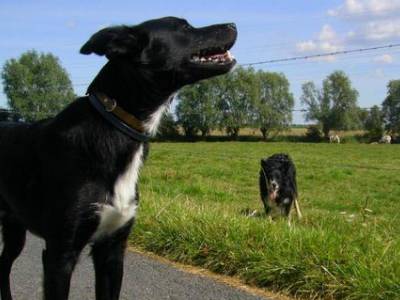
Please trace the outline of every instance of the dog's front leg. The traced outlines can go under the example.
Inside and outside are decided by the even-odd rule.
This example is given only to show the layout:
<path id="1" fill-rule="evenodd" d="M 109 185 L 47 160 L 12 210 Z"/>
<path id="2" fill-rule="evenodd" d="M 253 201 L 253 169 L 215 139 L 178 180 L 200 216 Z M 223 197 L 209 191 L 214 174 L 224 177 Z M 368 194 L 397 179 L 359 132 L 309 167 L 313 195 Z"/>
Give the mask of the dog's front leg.
<path id="1" fill-rule="evenodd" d="M 80 252 L 75 249 L 70 249 L 68 246 L 50 243 L 46 241 L 46 249 L 43 251 L 42 258 L 44 270 L 44 300 L 66 300 L 68 299 L 71 277 Z"/>
<path id="2" fill-rule="evenodd" d="M 303 218 L 302 217 L 302 214 L 300 208 L 297 197 L 295 197 L 294 200 L 294 204 L 298 218 L 299 219 Z"/>
<path id="3" fill-rule="evenodd" d="M 26 234 L 26 229 L 20 224 L 11 217 L 6 216 L 4 220 L 2 225 L 3 247 L 2 253 L 0 257 L 0 300 L 12 300 L 10 288 L 10 274 L 13 263 L 19 255 L 24 247 Z"/>
<path id="4" fill-rule="evenodd" d="M 118 300 L 121 288 L 123 275 L 123 264 L 127 241 L 132 225 L 132 221 L 130 223 L 111 236 L 105 237 L 94 243 L 92 249 L 92 254 L 95 270 L 96 300 Z"/>

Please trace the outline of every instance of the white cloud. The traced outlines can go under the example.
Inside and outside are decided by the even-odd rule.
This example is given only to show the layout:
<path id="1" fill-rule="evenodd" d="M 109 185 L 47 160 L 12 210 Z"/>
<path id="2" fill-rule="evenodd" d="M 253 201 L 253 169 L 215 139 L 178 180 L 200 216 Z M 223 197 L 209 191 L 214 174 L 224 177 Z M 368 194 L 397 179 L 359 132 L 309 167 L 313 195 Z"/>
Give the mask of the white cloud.
<path id="1" fill-rule="evenodd" d="M 356 36 L 356 32 L 354 31 L 350 31 L 346 34 L 348 39 L 349 37 L 350 39 L 355 37 Z"/>
<path id="2" fill-rule="evenodd" d="M 319 35 L 319 39 L 322 41 L 330 41 L 334 39 L 336 39 L 337 36 L 336 33 L 330 25 L 326 24 L 322 27 L 320 34 Z"/>
<path id="3" fill-rule="evenodd" d="M 343 4 L 335 8 L 328 11 L 328 15 L 338 17 L 344 17 L 348 18 L 355 17 L 376 16 L 384 16 L 391 15 L 397 12 L 398 13 L 400 9 L 400 0 L 345 0 Z"/>
<path id="4" fill-rule="evenodd" d="M 326 24 L 322 28 L 318 35 L 317 39 L 313 40 L 303 41 L 296 44 L 296 51 L 303 53 L 321 52 L 326 53 L 339 51 L 339 50 L 343 49 L 342 43 L 335 31 L 330 25 Z M 326 61 L 331 62 L 335 60 L 335 56 L 331 55 L 329 56 L 325 56 L 321 57 L 313 58 L 313 60 L 320 61 Z"/>
<path id="5" fill-rule="evenodd" d="M 315 42 L 311 40 L 308 41 L 300 42 L 296 44 L 297 51 L 300 52 L 305 52 L 312 51 L 318 48 Z"/>
<path id="6" fill-rule="evenodd" d="M 335 52 L 341 50 L 342 48 L 343 47 L 338 44 L 335 44 L 335 42 L 330 42 L 326 41 L 328 42 L 323 42 L 319 45 L 321 50 L 325 52 Z"/>
<path id="7" fill-rule="evenodd" d="M 381 40 L 400 37 L 400 20 L 382 20 L 378 21 L 374 21 L 368 22 L 364 28 L 363 33 L 366 39 L 369 40 Z"/>
<path id="8" fill-rule="evenodd" d="M 374 61 L 378 63 L 389 64 L 393 63 L 393 56 L 392 56 L 388 54 L 383 54 L 383 55 L 375 57 L 374 60 Z"/>
<path id="9" fill-rule="evenodd" d="M 344 18 L 352 21 L 356 21 L 356 28 L 352 28 L 348 33 L 346 38 L 348 42 L 378 41 L 382 41 L 400 37 L 400 0 L 343 0 L 341 5 L 328 11 L 329 15 L 340 18 Z"/>

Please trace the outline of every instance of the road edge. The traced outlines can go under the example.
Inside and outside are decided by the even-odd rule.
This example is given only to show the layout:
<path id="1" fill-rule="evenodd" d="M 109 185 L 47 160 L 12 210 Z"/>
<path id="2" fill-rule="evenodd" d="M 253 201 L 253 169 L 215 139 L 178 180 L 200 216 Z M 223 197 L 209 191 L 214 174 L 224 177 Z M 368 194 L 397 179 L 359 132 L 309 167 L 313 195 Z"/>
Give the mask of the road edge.
<path id="1" fill-rule="evenodd" d="M 290 297 L 282 293 L 269 291 L 268 290 L 252 286 L 246 284 L 240 279 L 236 277 L 218 274 L 206 269 L 200 267 L 194 266 L 172 261 L 167 258 L 131 245 L 128 246 L 128 251 L 138 254 L 157 261 L 161 263 L 169 265 L 181 271 L 195 275 L 203 277 L 209 278 L 217 282 L 243 291 L 253 295 L 268 298 L 268 300 L 294 300 L 299 298 Z"/>

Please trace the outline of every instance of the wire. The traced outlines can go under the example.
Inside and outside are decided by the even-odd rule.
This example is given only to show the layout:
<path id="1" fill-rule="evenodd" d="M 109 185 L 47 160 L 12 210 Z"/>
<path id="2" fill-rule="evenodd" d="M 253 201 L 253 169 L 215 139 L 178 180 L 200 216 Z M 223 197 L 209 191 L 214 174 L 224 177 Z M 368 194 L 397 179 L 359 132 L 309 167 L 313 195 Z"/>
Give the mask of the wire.
<path id="1" fill-rule="evenodd" d="M 295 61 L 306 60 L 312 58 L 324 57 L 329 56 L 351 54 L 375 50 L 400 47 L 400 43 L 396 43 L 394 44 L 386 45 L 367 48 L 362 48 L 350 50 L 339 51 L 328 53 L 323 53 L 311 55 L 295 57 L 276 59 L 267 61 L 263 61 L 251 63 L 239 64 L 242 66 L 249 66 L 263 64 L 277 63 L 279 62 L 282 64 L 277 64 L 282 66 L 291 65 L 290 61 L 291 62 Z M 87 86 L 91 83 L 76 83 L 71 86 L 78 87 Z M 359 55 L 364 59 L 364 55 L 368 56 L 368 53 L 364 53 Z M 303 61 L 305 62 L 300 63 L 309 63 L 313 61 Z M 352 57 L 348 57 L 351 59 L 360 57 Z M 281 62 L 288 62 L 290 63 L 283 64 Z M 315 62 L 320 62 L 318 61 L 314 61 Z"/>
<path id="2" fill-rule="evenodd" d="M 339 51 L 326 53 L 321 53 L 312 55 L 284 58 L 269 60 L 249 63 L 241 64 L 239 65 L 244 66 L 249 66 L 265 64 L 269 64 L 287 62 L 295 61 L 306 60 L 313 58 L 317 58 L 331 56 L 341 55 L 345 55 L 360 52 L 372 51 L 376 50 L 392 48 L 400 47 L 400 43 L 394 43 L 392 44 L 379 46 L 364 48 L 360 48 L 356 49 Z M 87 86 L 91 83 L 79 83 L 71 85 L 74 87 L 78 87 Z"/>
<path id="3" fill-rule="evenodd" d="M 314 54 L 312 55 L 300 56 L 285 58 L 275 59 L 256 62 L 246 63 L 240 65 L 242 66 L 250 66 L 264 64 L 269 64 L 281 62 L 296 61 L 301 60 L 305 60 L 313 58 L 316 58 L 332 56 L 348 54 L 359 52 L 373 51 L 375 50 L 391 48 L 400 47 L 400 43 L 396 43 L 398 44 L 393 44 L 371 47 L 365 48 L 361 48 L 349 50 L 345 50 L 325 53 Z"/>

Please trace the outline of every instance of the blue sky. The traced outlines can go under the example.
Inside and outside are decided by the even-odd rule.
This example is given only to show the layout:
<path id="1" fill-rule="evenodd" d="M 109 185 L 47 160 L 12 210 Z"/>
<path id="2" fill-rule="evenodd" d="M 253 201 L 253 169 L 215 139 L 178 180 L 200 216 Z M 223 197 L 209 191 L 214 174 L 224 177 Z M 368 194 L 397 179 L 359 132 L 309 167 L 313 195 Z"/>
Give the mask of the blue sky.
<path id="1" fill-rule="evenodd" d="M 79 55 L 79 48 L 94 32 L 106 26 L 120 24 L 135 24 L 145 20 L 169 15 L 183 17 L 195 26 L 201 26 L 215 23 L 236 22 L 239 33 L 238 40 L 232 51 L 239 63 L 245 63 L 296 56 L 391 44 L 400 42 L 400 0 L 336 0 L 332 1 L 302 0 L 282 1 L 253 0 L 185 1 L 179 0 L 118 1 L 55 1 L 22 1 L 1 0 L 0 5 L 0 68 L 7 59 L 19 57 L 23 52 L 32 49 L 55 54 L 69 74 L 78 95 L 83 95 L 88 85 L 105 61 L 102 57 Z M 269 71 L 283 72 L 288 78 L 296 100 L 296 108 L 300 108 L 301 84 L 312 79 L 317 85 L 321 85 L 324 78 L 334 70 L 344 70 L 360 93 L 359 102 L 360 107 L 368 107 L 382 102 L 386 94 L 386 86 L 389 80 L 399 78 L 400 48 L 397 48 L 303 61 L 262 65 L 257 67 Z M 294 120 L 297 124 L 303 121 L 302 113 L 294 113 Z M 0 91 L 0 106 L 6 106 L 6 96 Z"/>

